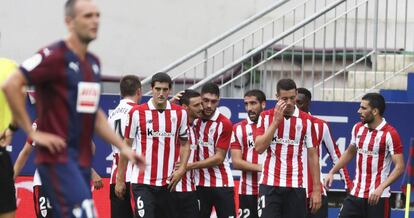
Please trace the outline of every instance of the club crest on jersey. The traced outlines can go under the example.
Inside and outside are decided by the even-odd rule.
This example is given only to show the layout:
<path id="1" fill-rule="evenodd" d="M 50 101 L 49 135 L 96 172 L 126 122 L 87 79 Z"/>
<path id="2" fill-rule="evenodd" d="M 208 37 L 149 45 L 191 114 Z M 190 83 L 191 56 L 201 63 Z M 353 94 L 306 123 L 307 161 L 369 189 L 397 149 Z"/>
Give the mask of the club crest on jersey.
<path id="1" fill-rule="evenodd" d="M 173 133 L 165 132 L 157 131 L 152 130 L 154 129 L 149 129 L 148 127 L 147 132 L 147 136 L 156 137 L 172 137 L 176 134 Z"/>
<path id="2" fill-rule="evenodd" d="M 45 209 L 40 211 L 42 212 L 41 213 L 42 217 L 46 217 L 47 215 L 47 210 Z"/>
<path id="3" fill-rule="evenodd" d="M 145 213 L 145 210 L 143 209 L 139 210 L 138 209 L 138 213 L 140 217 L 144 217 Z"/>

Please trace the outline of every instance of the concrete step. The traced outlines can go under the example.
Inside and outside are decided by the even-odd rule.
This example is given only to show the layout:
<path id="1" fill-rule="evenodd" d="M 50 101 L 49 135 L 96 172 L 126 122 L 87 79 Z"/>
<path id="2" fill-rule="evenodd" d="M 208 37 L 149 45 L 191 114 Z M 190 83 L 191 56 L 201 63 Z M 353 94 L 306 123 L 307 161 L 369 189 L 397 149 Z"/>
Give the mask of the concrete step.
<path id="1" fill-rule="evenodd" d="M 397 71 L 409 65 L 409 64 L 414 62 L 414 55 L 408 54 L 405 55 L 401 54 L 379 54 L 381 55 L 376 55 L 372 56 L 372 57 L 374 64 L 377 63 L 377 69 L 378 71 L 389 72 Z M 407 72 L 414 72 L 414 66 L 410 66 L 407 70 L 404 71 Z"/>
<path id="2" fill-rule="evenodd" d="M 326 101 L 359 101 L 362 96 L 363 95 L 369 91 L 367 90 L 367 89 L 339 88 L 322 88 L 318 90 L 315 90 L 315 100 Z M 378 94 L 379 90 L 377 89 L 373 90 L 369 92 L 377 92 Z"/>
<path id="3" fill-rule="evenodd" d="M 384 72 L 376 71 L 378 72 L 370 71 L 348 71 L 347 87 L 350 88 L 363 89 L 370 88 L 382 81 L 389 79 L 389 80 L 385 82 L 377 88 L 380 89 L 386 89 L 407 90 L 407 74 L 406 72 L 398 74 L 399 75 L 393 76 L 396 74 L 393 72 Z"/>

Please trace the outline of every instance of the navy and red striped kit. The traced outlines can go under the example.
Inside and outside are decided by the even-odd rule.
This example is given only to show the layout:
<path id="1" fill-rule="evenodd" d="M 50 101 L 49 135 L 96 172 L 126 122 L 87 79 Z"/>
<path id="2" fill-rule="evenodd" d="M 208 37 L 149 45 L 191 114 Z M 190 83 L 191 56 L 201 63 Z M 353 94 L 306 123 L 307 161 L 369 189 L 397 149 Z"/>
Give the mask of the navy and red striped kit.
<path id="1" fill-rule="evenodd" d="M 82 60 L 66 46 L 65 41 L 60 41 L 42 49 L 32 57 L 22 63 L 20 69 L 24 74 L 29 82 L 29 85 L 34 85 L 36 92 L 36 112 L 38 120 L 38 130 L 58 135 L 65 139 L 67 143 L 67 148 L 62 152 L 55 154 L 51 154 L 47 149 L 40 146 L 36 147 L 36 163 L 65 163 L 70 158 L 76 160 L 81 167 L 90 167 L 92 154 L 92 145 L 91 143 L 94 129 L 95 113 L 81 113 L 77 112 L 77 107 L 78 86 L 79 82 L 89 82 L 100 83 L 100 64 L 98 59 L 92 53 L 87 53 L 85 60 Z"/>
<path id="2" fill-rule="evenodd" d="M 95 117 L 99 102 L 100 92 L 100 64 L 98 58 L 88 52 L 82 60 L 73 51 L 68 48 L 64 41 L 59 41 L 42 49 L 33 56 L 22 63 L 20 70 L 27 79 L 29 84 L 35 87 L 36 97 L 37 130 L 54 134 L 64 138 L 67 146 L 60 152 L 53 154 L 37 143 L 35 161 L 37 165 L 44 189 L 53 206 L 53 217 L 70 217 L 73 213 L 95 214 L 90 186 L 92 151 L 92 139 L 95 123 Z"/>

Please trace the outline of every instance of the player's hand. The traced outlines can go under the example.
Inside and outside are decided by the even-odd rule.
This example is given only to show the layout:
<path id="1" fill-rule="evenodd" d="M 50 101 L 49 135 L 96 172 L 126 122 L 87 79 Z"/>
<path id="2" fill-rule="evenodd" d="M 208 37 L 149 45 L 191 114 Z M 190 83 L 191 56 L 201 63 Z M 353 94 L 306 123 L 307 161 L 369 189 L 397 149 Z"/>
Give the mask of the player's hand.
<path id="1" fill-rule="evenodd" d="M 325 177 L 324 181 L 324 185 L 327 190 L 329 190 L 330 186 L 331 187 L 333 180 L 333 175 L 330 171 L 326 177 Z"/>
<path id="2" fill-rule="evenodd" d="M 138 165 L 139 170 L 145 170 L 145 168 L 146 162 L 144 157 L 135 153 L 129 146 L 124 146 L 121 151 L 121 154 L 125 156 L 131 163 L 136 165 L 137 167 Z"/>
<path id="3" fill-rule="evenodd" d="M 117 181 L 115 185 L 115 195 L 120 199 L 124 199 L 125 194 L 126 190 L 126 187 L 125 182 L 119 182 Z"/>
<path id="4" fill-rule="evenodd" d="M 322 203 L 321 202 L 321 193 L 317 191 L 313 191 L 311 195 L 309 207 L 311 209 L 311 213 L 314 214 L 320 209 Z"/>
<path id="5" fill-rule="evenodd" d="M 96 173 L 95 177 L 94 174 L 92 174 L 93 186 L 95 190 L 99 190 L 99 189 L 103 188 L 104 185 L 101 177 L 98 175 Z"/>
<path id="6" fill-rule="evenodd" d="M 170 99 L 170 103 L 172 103 L 177 104 L 181 98 L 185 91 L 181 91 L 179 92 L 174 96 Z"/>
<path id="7" fill-rule="evenodd" d="M 181 167 L 174 171 L 173 171 L 172 175 L 168 178 L 168 189 L 171 191 L 173 191 L 178 183 L 181 179 L 185 173 L 187 171 L 182 167 Z"/>
<path id="8" fill-rule="evenodd" d="M 0 146 L 3 147 L 4 147 L 11 144 L 13 134 L 13 130 L 12 132 L 8 127 L 7 129 L 3 131 L 0 135 Z"/>
<path id="9" fill-rule="evenodd" d="M 381 187 L 377 187 L 379 188 L 376 188 L 374 192 L 370 194 L 368 200 L 368 204 L 374 206 L 372 205 L 376 205 L 379 201 L 379 199 L 380 199 L 383 192 L 383 189 Z"/>
<path id="10" fill-rule="evenodd" d="M 181 164 L 181 162 L 179 161 L 177 161 L 174 166 L 174 170 L 172 171 L 174 171 L 178 170 Z"/>
<path id="11" fill-rule="evenodd" d="M 284 114 L 284 110 L 285 112 L 286 106 L 287 106 L 285 101 L 281 100 L 279 100 L 276 105 L 274 109 L 274 111 L 273 122 L 278 123 L 282 120 L 283 120 Z"/>
<path id="12" fill-rule="evenodd" d="M 38 131 L 33 131 L 29 133 L 29 137 L 35 142 L 37 146 L 41 146 L 46 148 L 53 154 L 61 152 L 66 147 L 66 143 L 64 139 L 61 137 L 57 135 L 37 130 Z"/>

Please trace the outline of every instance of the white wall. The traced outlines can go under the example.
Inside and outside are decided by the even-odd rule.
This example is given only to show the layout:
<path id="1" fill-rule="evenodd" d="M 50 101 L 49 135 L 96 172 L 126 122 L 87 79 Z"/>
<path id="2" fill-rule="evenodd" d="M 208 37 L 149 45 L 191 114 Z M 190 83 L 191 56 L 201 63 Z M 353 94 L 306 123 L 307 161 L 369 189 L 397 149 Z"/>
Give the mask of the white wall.
<path id="1" fill-rule="evenodd" d="M 92 50 L 102 59 L 104 75 L 120 75 L 124 73 L 137 73 L 141 76 L 148 75 L 162 68 L 171 62 L 210 40 L 219 34 L 250 16 L 273 1 L 271 0 L 154 0 L 149 1 L 127 0 L 116 1 L 112 0 L 99 0 L 98 4 L 102 13 L 101 26 L 98 39 L 92 43 Z M 34 53 L 37 49 L 63 37 L 66 32 L 63 20 L 63 0 L 37 0 L 33 1 L 21 0 L 0 0 L 0 56 L 12 58 L 20 62 Z"/>
<path id="2" fill-rule="evenodd" d="M 126 73 L 135 73 L 141 76 L 147 76 L 156 71 L 161 69 L 170 63 L 210 40 L 271 4 L 277 0 L 153 0 L 149 1 L 127 0 L 98 0 L 102 15 L 99 38 L 91 46 L 92 50 L 102 59 L 104 75 L 111 75 L 120 76 Z M 64 0 L 0 0 L 0 56 L 8 57 L 20 62 L 34 53 L 37 49 L 63 37 L 66 32 L 63 20 L 63 8 Z M 264 18 L 262 22 L 268 21 L 280 11 Z M 288 5 L 294 5 L 304 0 L 292 0 Z M 390 0 L 390 8 L 394 7 L 396 0 Z M 414 21 L 414 15 L 412 12 L 409 16 L 409 21 Z M 399 14 L 399 19 L 404 19 Z"/>

